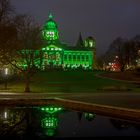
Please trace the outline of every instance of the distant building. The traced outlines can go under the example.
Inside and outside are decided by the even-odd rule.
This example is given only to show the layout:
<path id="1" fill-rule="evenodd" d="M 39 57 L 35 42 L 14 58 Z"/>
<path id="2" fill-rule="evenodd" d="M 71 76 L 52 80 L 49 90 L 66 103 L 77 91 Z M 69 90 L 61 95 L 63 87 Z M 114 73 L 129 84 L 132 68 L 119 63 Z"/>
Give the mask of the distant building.
<path id="1" fill-rule="evenodd" d="M 42 30 L 42 34 L 46 44 L 42 49 L 44 53 L 43 58 L 43 69 L 61 67 L 65 69 L 75 69 L 79 68 L 87 70 L 95 69 L 96 65 L 96 46 L 95 39 L 92 37 L 91 36 L 86 38 L 84 41 L 82 38 L 82 36 L 80 32 L 79 37 L 75 46 L 70 46 L 59 41 L 59 33 L 57 24 L 54 20 L 52 15 L 50 14 L 47 21 L 45 23 Z"/>

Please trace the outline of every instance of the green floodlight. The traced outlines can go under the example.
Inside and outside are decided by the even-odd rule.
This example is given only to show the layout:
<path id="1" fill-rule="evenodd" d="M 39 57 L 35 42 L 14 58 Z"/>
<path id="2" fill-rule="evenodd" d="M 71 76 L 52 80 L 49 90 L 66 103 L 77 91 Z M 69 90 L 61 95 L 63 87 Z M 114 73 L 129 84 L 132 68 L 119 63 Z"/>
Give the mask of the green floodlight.
<path id="1" fill-rule="evenodd" d="M 45 49 L 46 48 L 42 48 L 43 52 Z"/>

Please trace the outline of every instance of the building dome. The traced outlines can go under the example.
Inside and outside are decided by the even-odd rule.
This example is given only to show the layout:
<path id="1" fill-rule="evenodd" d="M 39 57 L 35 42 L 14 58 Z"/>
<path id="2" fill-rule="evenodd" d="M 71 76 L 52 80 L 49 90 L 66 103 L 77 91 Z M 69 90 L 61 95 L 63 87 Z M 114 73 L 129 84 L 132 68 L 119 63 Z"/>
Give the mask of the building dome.
<path id="1" fill-rule="evenodd" d="M 49 16 L 49 18 L 45 23 L 43 27 L 43 32 L 42 30 L 43 37 L 44 39 L 51 43 L 53 43 L 53 42 L 58 40 L 59 38 L 57 25 L 55 21 L 54 22 L 53 17 L 51 13 Z"/>
<path id="2" fill-rule="evenodd" d="M 94 47 L 95 49 L 96 42 L 95 44 L 96 41 L 94 40 L 96 39 L 91 36 L 90 36 L 86 38 L 85 41 L 85 47 L 92 47 L 90 48 Z"/>
<path id="3" fill-rule="evenodd" d="M 57 25 L 55 21 L 54 22 L 53 17 L 51 13 L 49 16 L 49 19 L 45 22 L 44 27 L 46 29 L 57 29 Z"/>

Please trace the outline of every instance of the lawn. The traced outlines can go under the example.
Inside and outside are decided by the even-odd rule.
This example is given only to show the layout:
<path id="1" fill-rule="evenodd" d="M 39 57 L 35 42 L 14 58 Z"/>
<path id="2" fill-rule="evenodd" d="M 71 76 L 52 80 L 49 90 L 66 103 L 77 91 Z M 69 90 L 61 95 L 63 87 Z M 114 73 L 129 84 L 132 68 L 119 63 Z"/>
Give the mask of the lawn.
<path id="1" fill-rule="evenodd" d="M 53 93 L 80 93 L 85 92 L 89 93 L 98 92 L 108 91 L 106 92 L 115 91 L 125 91 L 129 92 L 133 91 L 139 91 L 140 90 L 133 85 L 129 83 L 122 82 L 108 79 L 100 78 L 99 78 L 94 75 L 99 74 L 104 72 L 98 71 L 92 72 L 72 71 L 62 71 L 56 72 L 58 71 L 53 71 L 51 72 L 41 72 L 34 75 L 31 80 L 31 91 L 33 92 L 40 93 L 38 92 Z M 8 90 L 5 91 L 12 92 L 23 92 L 24 90 L 24 80 L 20 78 L 19 79 L 14 81 L 8 82 Z M 4 84 L 1 84 L 0 87 L 1 91 L 3 91 Z"/>

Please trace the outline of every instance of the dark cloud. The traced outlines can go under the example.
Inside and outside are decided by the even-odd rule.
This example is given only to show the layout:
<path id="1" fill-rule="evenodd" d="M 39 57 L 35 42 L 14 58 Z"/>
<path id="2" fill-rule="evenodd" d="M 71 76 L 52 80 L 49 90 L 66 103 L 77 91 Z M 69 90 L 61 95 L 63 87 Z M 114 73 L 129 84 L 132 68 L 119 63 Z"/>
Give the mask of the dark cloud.
<path id="1" fill-rule="evenodd" d="M 96 36 L 95 37 L 97 41 L 97 51 L 98 55 L 104 53 L 108 47 L 112 40 L 119 36 L 125 37 L 128 38 L 135 36 L 136 34 L 140 34 L 140 0 L 11 0 L 11 1 L 17 10 L 18 13 L 27 13 L 33 15 L 36 19 L 41 25 L 47 20 L 48 14 L 50 11 L 54 14 L 55 18 L 55 20 L 58 24 L 59 29 L 62 41 L 67 43 L 74 44 L 80 31 L 82 32 L 84 38 L 90 35 Z"/>

